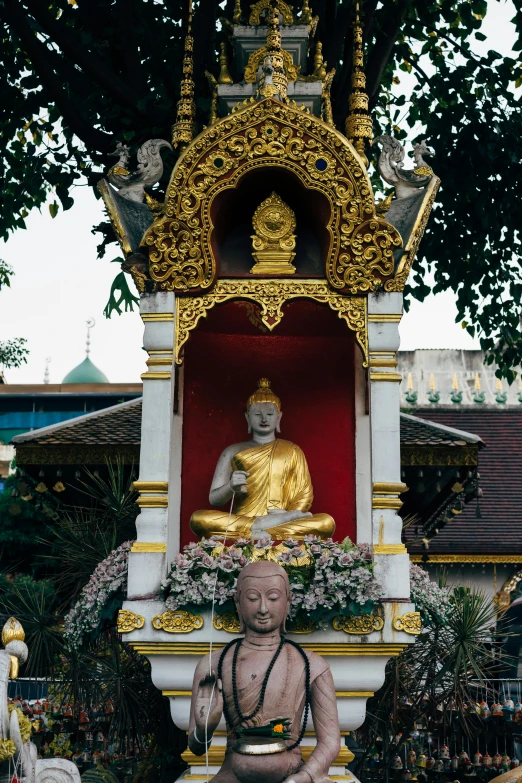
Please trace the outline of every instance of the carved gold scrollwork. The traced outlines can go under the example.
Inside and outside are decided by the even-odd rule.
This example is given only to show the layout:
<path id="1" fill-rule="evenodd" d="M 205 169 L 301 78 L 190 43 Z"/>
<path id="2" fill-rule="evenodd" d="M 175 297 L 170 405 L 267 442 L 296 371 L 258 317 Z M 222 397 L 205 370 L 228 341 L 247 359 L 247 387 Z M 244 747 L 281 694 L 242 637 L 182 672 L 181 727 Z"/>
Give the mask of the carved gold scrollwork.
<path id="1" fill-rule="evenodd" d="M 339 616 L 332 619 L 332 625 L 335 631 L 342 631 L 347 634 L 354 635 L 367 635 L 373 632 L 382 630 L 385 621 L 379 615 L 362 615 L 358 616 L 352 615 L 349 617 Z"/>
<path id="2" fill-rule="evenodd" d="M 203 626 L 204 622 L 202 617 L 183 610 L 178 610 L 174 611 L 166 611 L 159 615 L 154 616 L 152 620 L 152 626 L 157 630 L 162 630 L 171 633 L 189 633 L 195 630 L 200 630 Z"/>
<path id="3" fill-rule="evenodd" d="M 250 8 L 249 25 L 256 26 L 260 25 L 262 12 L 269 8 L 270 8 L 272 0 L 258 0 L 258 2 L 252 4 Z M 292 8 L 283 0 L 278 0 L 277 5 L 278 10 L 282 17 L 284 25 L 294 25 L 294 18 Z"/>
<path id="4" fill-rule="evenodd" d="M 223 630 L 228 633 L 239 633 L 240 629 L 240 624 L 238 616 L 235 612 L 229 612 L 222 615 L 215 615 L 213 623 L 215 630 Z"/>
<path id="5" fill-rule="evenodd" d="M 395 617 L 393 621 L 393 626 L 395 630 L 404 632 L 413 635 L 419 635 L 421 632 L 421 616 L 419 612 L 410 612 L 401 616 Z"/>
<path id="6" fill-rule="evenodd" d="M 127 610 L 120 609 L 118 613 L 117 620 L 117 631 L 122 634 L 131 632 L 135 630 L 143 628 L 145 623 L 144 617 Z"/>
<path id="7" fill-rule="evenodd" d="M 216 267 L 212 238 L 213 229 L 212 208 L 216 198 L 226 189 L 236 188 L 242 177 L 264 166 L 289 171 L 305 189 L 319 192 L 330 207 L 324 229 L 328 239 L 325 249 L 325 278 L 337 290 L 352 294 L 376 290 L 393 272 L 393 252 L 402 242 L 396 229 L 376 214 L 369 178 L 352 146 L 334 128 L 296 107 L 268 99 L 247 104 L 203 131 L 181 156 L 174 171 L 167 194 L 165 214 L 157 217 L 143 237 L 142 246 L 148 249 L 150 275 L 160 290 L 190 291 L 210 289 L 214 282 Z"/>
<path id="8" fill-rule="evenodd" d="M 260 320 L 271 332 L 282 319 L 284 303 L 294 298 L 307 298 L 326 304 L 344 320 L 350 330 L 354 331 L 364 357 L 363 366 L 368 366 L 368 349 L 366 323 L 366 298 L 344 296 L 331 290 L 326 281 L 314 280 L 252 280 L 246 279 L 236 280 L 218 280 L 212 292 L 201 296 L 181 297 L 177 300 L 175 360 L 177 364 L 181 363 L 181 349 L 188 339 L 191 331 L 196 328 L 199 321 L 214 306 L 233 299 L 245 299 L 253 301 L 260 306 Z"/>

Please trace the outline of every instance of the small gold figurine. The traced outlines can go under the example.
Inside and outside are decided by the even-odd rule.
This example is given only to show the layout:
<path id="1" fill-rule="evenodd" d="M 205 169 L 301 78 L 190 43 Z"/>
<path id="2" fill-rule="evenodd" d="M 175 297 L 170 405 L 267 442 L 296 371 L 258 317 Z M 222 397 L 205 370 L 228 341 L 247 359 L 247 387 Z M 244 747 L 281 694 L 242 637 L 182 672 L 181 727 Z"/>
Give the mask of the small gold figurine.
<path id="1" fill-rule="evenodd" d="M 272 193 L 256 210 L 253 217 L 253 226 L 255 233 L 252 237 L 253 245 L 253 257 L 256 262 L 250 272 L 257 275 L 283 275 L 294 274 L 296 270 L 295 266 L 291 263 L 295 256 L 295 242 L 296 238 L 294 233 L 296 223 L 294 211 L 273 191 Z"/>

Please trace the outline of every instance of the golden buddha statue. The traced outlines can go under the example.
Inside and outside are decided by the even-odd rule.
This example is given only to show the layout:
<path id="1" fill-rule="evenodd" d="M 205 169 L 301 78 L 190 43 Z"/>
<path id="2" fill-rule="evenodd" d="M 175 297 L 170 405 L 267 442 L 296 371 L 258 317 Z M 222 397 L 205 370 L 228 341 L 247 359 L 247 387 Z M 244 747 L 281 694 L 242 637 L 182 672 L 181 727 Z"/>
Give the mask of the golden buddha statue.
<path id="1" fill-rule="evenodd" d="M 224 536 L 231 540 L 239 538 L 259 538 L 267 534 L 277 541 L 292 538 L 302 540 L 307 534 L 315 534 L 324 539 L 332 536 L 335 530 L 333 517 L 323 513 L 313 514 L 309 512 L 313 499 L 313 489 L 305 455 L 297 445 L 276 437 L 274 433 L 279 432 L 282 414 L 280 400 L 271 389 L 269 380 L 264 378 L 258 382 L 258 389 L 248 398 L 246 418 L 253 439 L 226 447 L 218 460 L 211 487 L 209 499 L 212 506 L 223 506 L 233 501 L 232 512 L 215 510 L 202 510 L 194 512 L 190 521 L 191 530 L 199 537 Z"/>

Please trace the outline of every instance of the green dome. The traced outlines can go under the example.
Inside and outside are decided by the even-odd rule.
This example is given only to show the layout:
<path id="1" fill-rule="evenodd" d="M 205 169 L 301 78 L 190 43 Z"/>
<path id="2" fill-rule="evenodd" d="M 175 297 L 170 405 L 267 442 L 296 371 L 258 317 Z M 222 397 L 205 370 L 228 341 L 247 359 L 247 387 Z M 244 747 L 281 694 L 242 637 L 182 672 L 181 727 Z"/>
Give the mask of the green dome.
<path id="1" fill-rule="evenodd" d="M 79 365 L 74 368 L 63 378 L 62 383 L 65 384 L 88 384 L 109 383 L 108 379 L 102 371 L 98 369 L 87 356 Z"/>

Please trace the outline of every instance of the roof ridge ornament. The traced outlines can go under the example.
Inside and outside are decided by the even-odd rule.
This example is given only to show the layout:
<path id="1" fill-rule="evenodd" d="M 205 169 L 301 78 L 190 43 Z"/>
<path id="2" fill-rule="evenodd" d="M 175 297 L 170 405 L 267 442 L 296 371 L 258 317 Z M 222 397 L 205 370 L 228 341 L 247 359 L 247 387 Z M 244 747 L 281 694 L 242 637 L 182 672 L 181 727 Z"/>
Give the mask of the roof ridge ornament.
<path id="1" fill-rule="evenodd" d="M 196 106 L 194 98 L 193 57 L 194 40 L 192 34 L 192 0 L 189 0 L 188 24 L 184 44 L 183 77 L 181 83 L 181 95 L 177 105 L 177 117 L 172 129 L 172 144 L 174 148 L 179 146 L 183 147 L 189 144 L 196 134 L 196 125 L 195 120 Z"/>
<path id="2" fill-rule="evenodd" d="M 349 111 L 345 125 L 347 136 L 363 160 L 364 164 L 369 165 L 365 153 L 365 144 L 367 140 L 371 145 L 373 134 L 372 120 L 368 110 L 369 103 L 366 91 L 366 78 L 363 66 L 364 62 L 363 55 L 363 33 L 360 16 L 359 1 L 355 1 L 355 17 L 353 27 L 352 89 L 349 99 Z"/>
<path id="3" fill-rule="evenodd" d="M 271 0 L 267 13 L 267 31 L 264 60 L 262 68 L 262 75 L 258 85 L 257 94 L 258 99 L 269 98 L 274 98 L 286 103 L 288 99 L 288 80 L 284 52 L 282 48 L 279 18 L 279 7 L 278 0 Z"/>
<path id="4" fill-rule="evenodd" d="M 259 0 L 250 6 L 249 25 L 257 26 L 261 24 L 261 15 L 266 9 L 268 12 L 265 18 L 268 20 L 268 16 L 274 0 Z M 292 7 L 282 0 L 277 0 L 278 17 L 281 14 L 284 25 L 293 25 L 295 22 Z M 236 9 L 234 12 L 234 20 L 236 16 Z"/>

